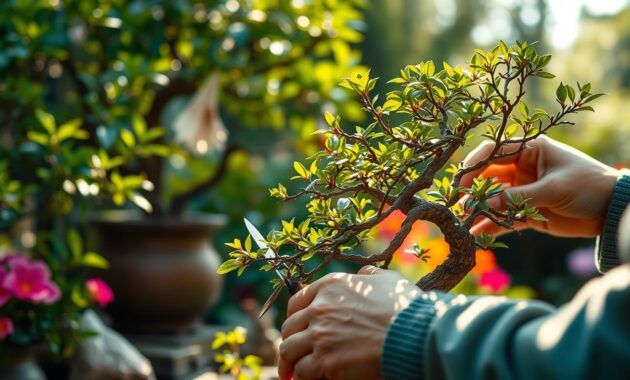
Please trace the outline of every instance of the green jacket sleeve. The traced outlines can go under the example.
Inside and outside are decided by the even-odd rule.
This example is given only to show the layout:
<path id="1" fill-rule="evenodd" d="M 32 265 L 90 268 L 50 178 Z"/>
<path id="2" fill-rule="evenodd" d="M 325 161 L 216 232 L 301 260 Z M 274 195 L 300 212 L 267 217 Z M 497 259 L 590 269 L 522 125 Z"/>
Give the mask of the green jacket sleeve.
<path id="1" fill-rule="evenodd" d="M 518 300 L 491 296 L 480 297 L 452 296 L 436 293 L 429 293 L 413 301 L 409 307 L 400 312 L 388 329 L 382 357 L 382 374 L 385 379 L 621 379 L 630 379 L 630 264 L 625 264 L 586 284 L 570 303 L 556 310 L 543 302 Z"/>
<path id="2" fill-rule="evenodd" d="M 620 264 L 617 248 L 617 236 L 619 224 L 623 213 L 630 202 L 630 172 L 624 170 L 618 179 L 614 190 L 612 196 L 611 202 L 608 208 L 604 230 L 597 240 L 595 253 L 597 269 L 602 273 L 604 273 Z"/>

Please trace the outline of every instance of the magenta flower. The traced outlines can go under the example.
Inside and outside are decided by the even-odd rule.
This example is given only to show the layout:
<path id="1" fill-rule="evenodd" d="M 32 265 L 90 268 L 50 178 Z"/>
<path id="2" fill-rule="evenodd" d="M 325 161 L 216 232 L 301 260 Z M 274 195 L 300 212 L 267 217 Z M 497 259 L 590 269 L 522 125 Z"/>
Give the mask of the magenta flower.
<path id="1" fill-rule="evenodd" d="M 9 262 L 9 263 L 16 259 L 18 260 L 23 259 L 28 259 L 26 258 L 28 257 L 23 254 L 17 253 L 5 253 L 0 259 L 0 264 L 3 264 Z"/>
<path id="2" fill-rule="evenodd" d="M 109 286 L 102 279 L 98 278 L 91 278 L 86 281 L 86 285 L 87 289 L 93 300 L 97 302 L 101 308 L 106 307 L 114 298 L 113 292 Z"/>
<path id="3" fill-rule="evenodd" d="M 50 272 L 47 266 L 41 261 L 35 261 L 31 262 L 25 258 L 15 258 L 10 261 L 11 271 L 3 277 L 2 286 L 14 296 L 19 299 L 36 303 L 43 303 L 50 304 L 55 302 L 60 298 L 61 293 L 57 285 L 50 280 Z"/>
<path id="4" fill-rule="evenodd" d="M 4 267 L 0 266 L 0 306 L 3 306 L 12 296 L 12 294 L 4 288 L 3 283 L 5 278 L 8 273 Z"/>
<path id="5" fill-rule="evenodd" d="M 0 317 L 0 340 L 4 339 L 5 338 L 13 333 L 13 323 L 11 319 L 7 317 L 1 316 Z"/>
<path id="6" fill-rule="evenodd" d="M 482 273 L 479 278 L 479 284 L 480 286 L 488 289 L 493 292 L 500 292 L 504 290 L 509 286 L 511 281 L 508 273 L 502 269 L 497 267 L 492 270 Z"/>

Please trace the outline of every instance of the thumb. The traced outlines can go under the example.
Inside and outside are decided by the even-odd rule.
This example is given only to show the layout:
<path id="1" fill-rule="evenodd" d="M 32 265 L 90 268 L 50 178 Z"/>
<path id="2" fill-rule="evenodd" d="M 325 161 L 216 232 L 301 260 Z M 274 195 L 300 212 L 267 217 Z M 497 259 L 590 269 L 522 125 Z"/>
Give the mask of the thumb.
<path id="1" fill-rule="evenodd" d="M 365 275 L 371 275 L 380 274 L 384 272 L 384 270 L 375 266 L 371 265 L 366 265 L 361 268 L 358 272 L 358 274 Z"/>

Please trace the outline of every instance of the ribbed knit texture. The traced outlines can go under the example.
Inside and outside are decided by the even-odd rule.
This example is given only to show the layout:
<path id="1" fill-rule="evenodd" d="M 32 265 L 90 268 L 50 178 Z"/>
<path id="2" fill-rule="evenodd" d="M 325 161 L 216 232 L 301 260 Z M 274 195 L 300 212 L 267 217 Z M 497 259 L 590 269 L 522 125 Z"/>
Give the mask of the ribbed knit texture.
<path id="1" fill-rule="evenodd" d="M 452 295 L 431 292 L 427 293 L 416 299 L 406 308 L 399 313 L 389 327 L 385 340 L 381 360 L 381 370 L 383 378 L 387 380 L 412 380 L 425 378 L 424 369 L 425 353 L 427 333 L 436 313 L 435 304 L 436 300 L 452 299 Z"/>
<path id="2" fill-rule="evenodd" d="M 610 205 L 608 209 L 603 234 L 597 238 L 596 257 L 596 261 L 597 269 L 602 273 L 604 273 L 620 264 L 617 246 L 617 238 L 619 223 L 623 213 L 630 202 L 630 172 L 624 171 L 618 179 L 614 189 Z"/>

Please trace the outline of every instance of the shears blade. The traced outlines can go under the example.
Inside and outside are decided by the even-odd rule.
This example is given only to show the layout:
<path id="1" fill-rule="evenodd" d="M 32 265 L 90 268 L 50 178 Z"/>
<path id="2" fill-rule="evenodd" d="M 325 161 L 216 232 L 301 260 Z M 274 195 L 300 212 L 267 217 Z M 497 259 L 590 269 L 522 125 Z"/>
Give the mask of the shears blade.
<path id="1" fill-rule="evenodd" d="M 275 252 L 267 245 L 263 236 L 255 226 L 248 220 L 244 218 L 245 225 L 249 233 L 252 237 L 258 247 L 264 251 L 263 255 L 267 258 L 275 258 L 276 256 Z M 303 287 L 300 283 L 288 277 L 280 270 L 276 268 L 275 271 L 278 276 L 282 281 L 292 295 L 298 292 Z M 283 286 L 278 286 L 264 304 L 259 315 L 259 318 L 265 314 L 277 298 Z"/>

